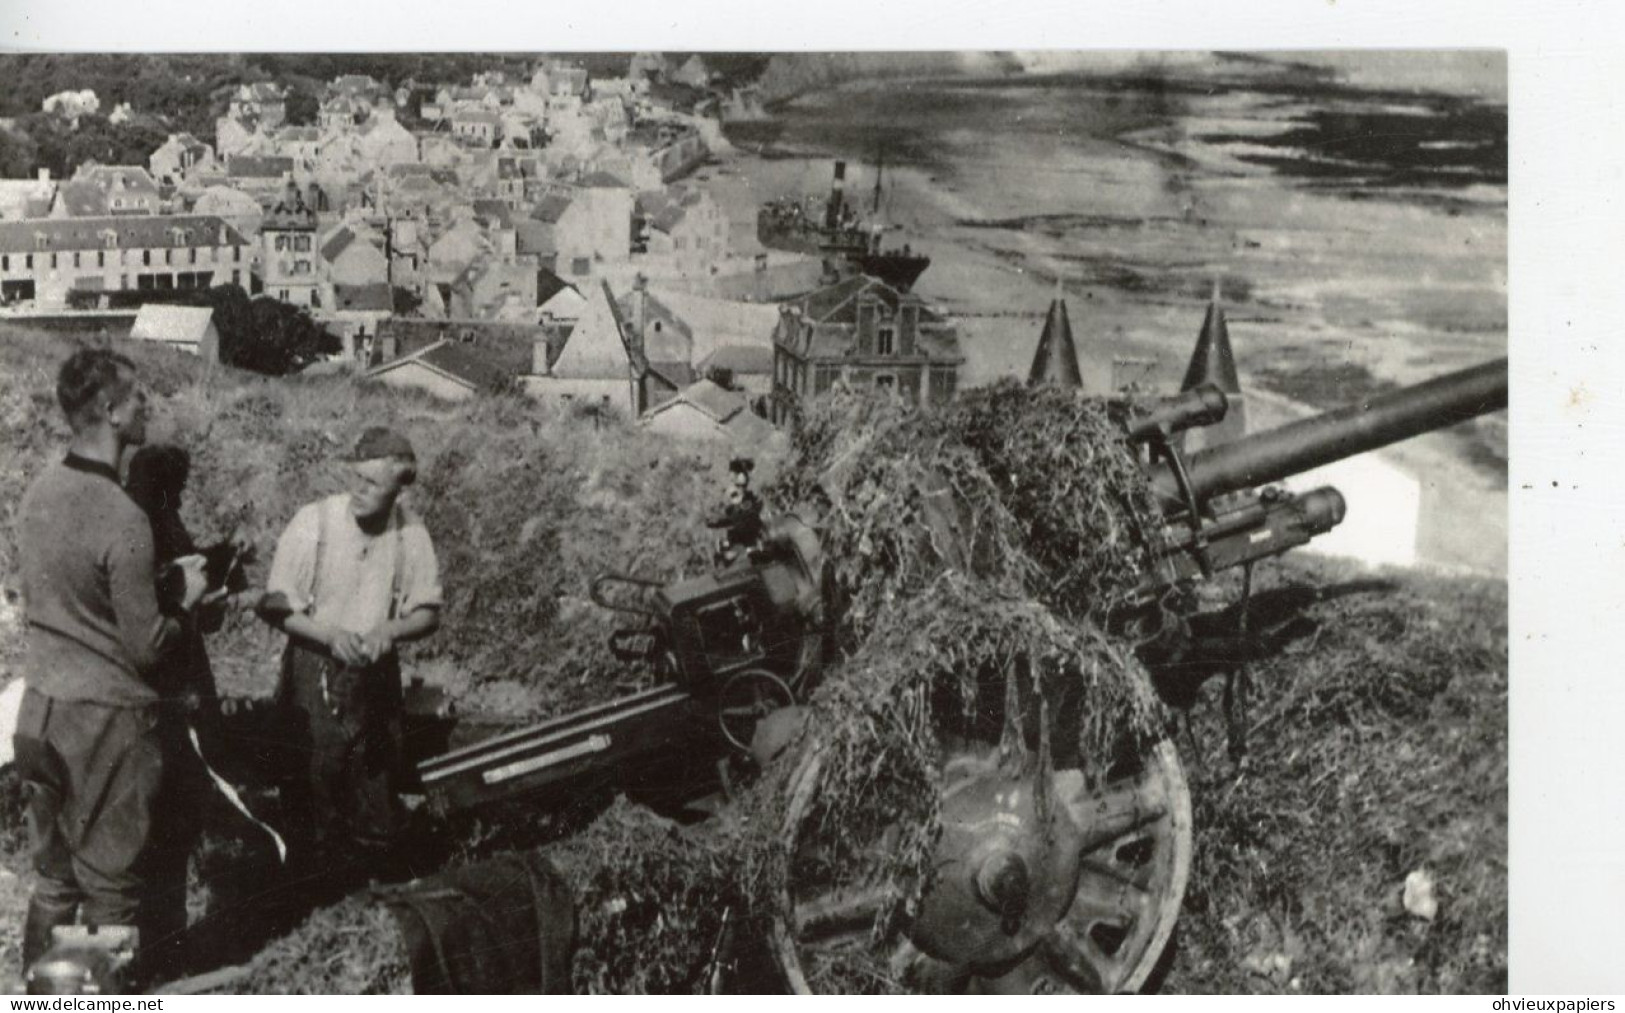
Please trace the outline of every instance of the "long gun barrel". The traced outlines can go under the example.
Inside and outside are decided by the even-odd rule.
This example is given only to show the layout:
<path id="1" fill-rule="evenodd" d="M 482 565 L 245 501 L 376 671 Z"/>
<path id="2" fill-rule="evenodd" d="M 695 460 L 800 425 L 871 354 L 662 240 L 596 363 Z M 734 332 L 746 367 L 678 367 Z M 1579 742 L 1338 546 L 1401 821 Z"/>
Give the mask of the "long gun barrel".
<path id="1" fill-rule="evenodd" d="M 1508 396 L 1508 364 L 1505 358 L 1378 396 L 1364 402 L 1194 454 L 1185 462 L 1191 494 L 1199 503 L 1218 495 L 1265 485 L 1315 468 L 1507 407 Z M 1180 510 L 1188 501 L 1173 466 L 1159 463 L 1153 475 L 1153 488 L 1167 509 Z"/>

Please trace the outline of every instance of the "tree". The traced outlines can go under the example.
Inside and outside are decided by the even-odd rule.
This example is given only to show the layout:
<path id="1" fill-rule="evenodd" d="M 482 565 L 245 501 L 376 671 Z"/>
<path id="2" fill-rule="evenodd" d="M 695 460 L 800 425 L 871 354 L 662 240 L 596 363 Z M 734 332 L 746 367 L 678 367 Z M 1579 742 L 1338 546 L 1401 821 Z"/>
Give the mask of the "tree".
<path id="1" fill-rule="evenodd" d="M 279 376 L 294 373 L 325 356 L 342 351 L 341 341 L 318 324 L 301 309 L 264 296 L 251 300 L 240 319 L 242 323 L 232 322 L 232 335 L 228 340 L 226 328 L 217 322 L 221 335 L 222 361 L 230 365 L 270 375 Z"/>
<path id="2" fill-rule="evenodd" d="M 0 178 L 17 179 L 33 176 L 38 158 L 38 146 L 27 133 L 0 128 Z"/>
<path id="3" fill-rule="evenodd" d="M 295 83 L 289 87 L 285 100 L 285 123 L 298 126 L 315 124 L 318 118 L 320 104 L 317 95 L 307 86 L 302 83 Z"/>

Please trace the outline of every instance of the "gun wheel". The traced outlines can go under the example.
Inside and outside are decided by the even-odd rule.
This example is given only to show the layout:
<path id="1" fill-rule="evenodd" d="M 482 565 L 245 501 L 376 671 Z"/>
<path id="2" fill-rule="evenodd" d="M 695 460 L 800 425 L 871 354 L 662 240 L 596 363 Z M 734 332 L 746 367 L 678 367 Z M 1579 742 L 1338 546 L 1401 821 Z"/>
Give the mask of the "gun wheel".
<path id="1" fill-rule="evenodd" d="M 794 776 L 785 826 L 791 855 L 782 911 L 773 928 L 773 951 L 792 991 L 799 993 L 851 989 L 853 976 L 830 968 L 863 966 L 875 987 L 927 993 L 1122 993 L 1142 990 L 1156 968 L 1177 920 L 1192 859 L 1192 820 L 1188 786 L 1174 745 L 1165 740 L 1113 770 L 1104 783 L 1090 788 L 1079 770 L 1055 770 L 1050 776 L 1050 806 L 1037 801 L 1032 774 L 1006 774 L 992 752 L 962 752 L 943 764 L 942 834 L 937 846 L 934 881 L 900 931 L 883 938 L 875 923 L 892 893 L 887 886 L 833 889 L 798 879 L 798 849 L 811 847 L 802 831 L 817 798 L 822 754 L 813 748 Z"/>

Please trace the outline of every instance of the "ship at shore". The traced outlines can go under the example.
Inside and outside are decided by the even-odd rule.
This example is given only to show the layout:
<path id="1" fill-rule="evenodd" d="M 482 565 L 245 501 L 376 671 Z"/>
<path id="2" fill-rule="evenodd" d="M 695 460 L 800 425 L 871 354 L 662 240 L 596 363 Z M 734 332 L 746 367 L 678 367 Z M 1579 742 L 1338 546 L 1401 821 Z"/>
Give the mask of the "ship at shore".
<path id="1" fill-rule="evenodd" d="M 883 248 L 883 226 L 866 224 L 844 196 L 845 162 L 835 161 L 831 193 L 825 201 L 811 196 L 803 200 L 781 199 L 767 202 L 758 210 L 757 239 L 766 248 L 822 257 L 828 272 L 837 275 L 859 273 L 879 279 L 899 291 L 909 291 L 932 261 L 906 244 L 899 249 Z M 877 171 L 875 209 L 878 213 L 881 182 Z"/>

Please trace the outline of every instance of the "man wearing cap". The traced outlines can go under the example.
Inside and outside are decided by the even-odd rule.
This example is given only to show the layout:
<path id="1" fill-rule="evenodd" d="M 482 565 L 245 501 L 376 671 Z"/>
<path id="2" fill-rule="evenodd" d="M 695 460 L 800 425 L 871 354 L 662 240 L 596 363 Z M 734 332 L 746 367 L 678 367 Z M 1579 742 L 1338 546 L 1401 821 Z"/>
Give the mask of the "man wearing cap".
<path id="1" fill-rule="evenodd" d="M 294 802 L 314 853 L 336 858 L 383 854 L 396 842 L 404 820 L 397 793 L 402 764 L 402 688 L 396 645 L 428 636 L 438 628 L 442 597 L 434 548 L 422 521 L 399 500 L 416 476 L 416 454 L 405 437 L 386 428 L 370 428 L 360 438 L 353 454 L 351 490 L 307 505 L 296 514 L 278 542 L 260 609 L 262 618 L 288 635 L 278 696 L 292 720 L 298 763 Z"/>
<path id="2" fill-rule="evenodd" d="M 152 532 L 146 516 L 119 485 L 117 465 L 124 451 L 145 441 L 146 401 L 132 360 L 103 348 L 78 351 L 61 366 L 55 392 L 73 433 L 66 459 L 47 468 L 33 481 L 17 509 L 17 540 L 28 630 L 25 683 L 14 740 L 16 762 L 25 787 L 36 884 L 24 925 L 21 956 L 27 968 L 51 946 L 53 928 L 80 919 L 89 924 L 143 927 L 151 881 L 155 806 L 165 772 L 159 730 L 158 668 L 182 634 L 183 623 L 160 609 Z M 191 610 L 206 590 L 202 556 L 189 556 L 179 562 L 178 614 Z"/>

